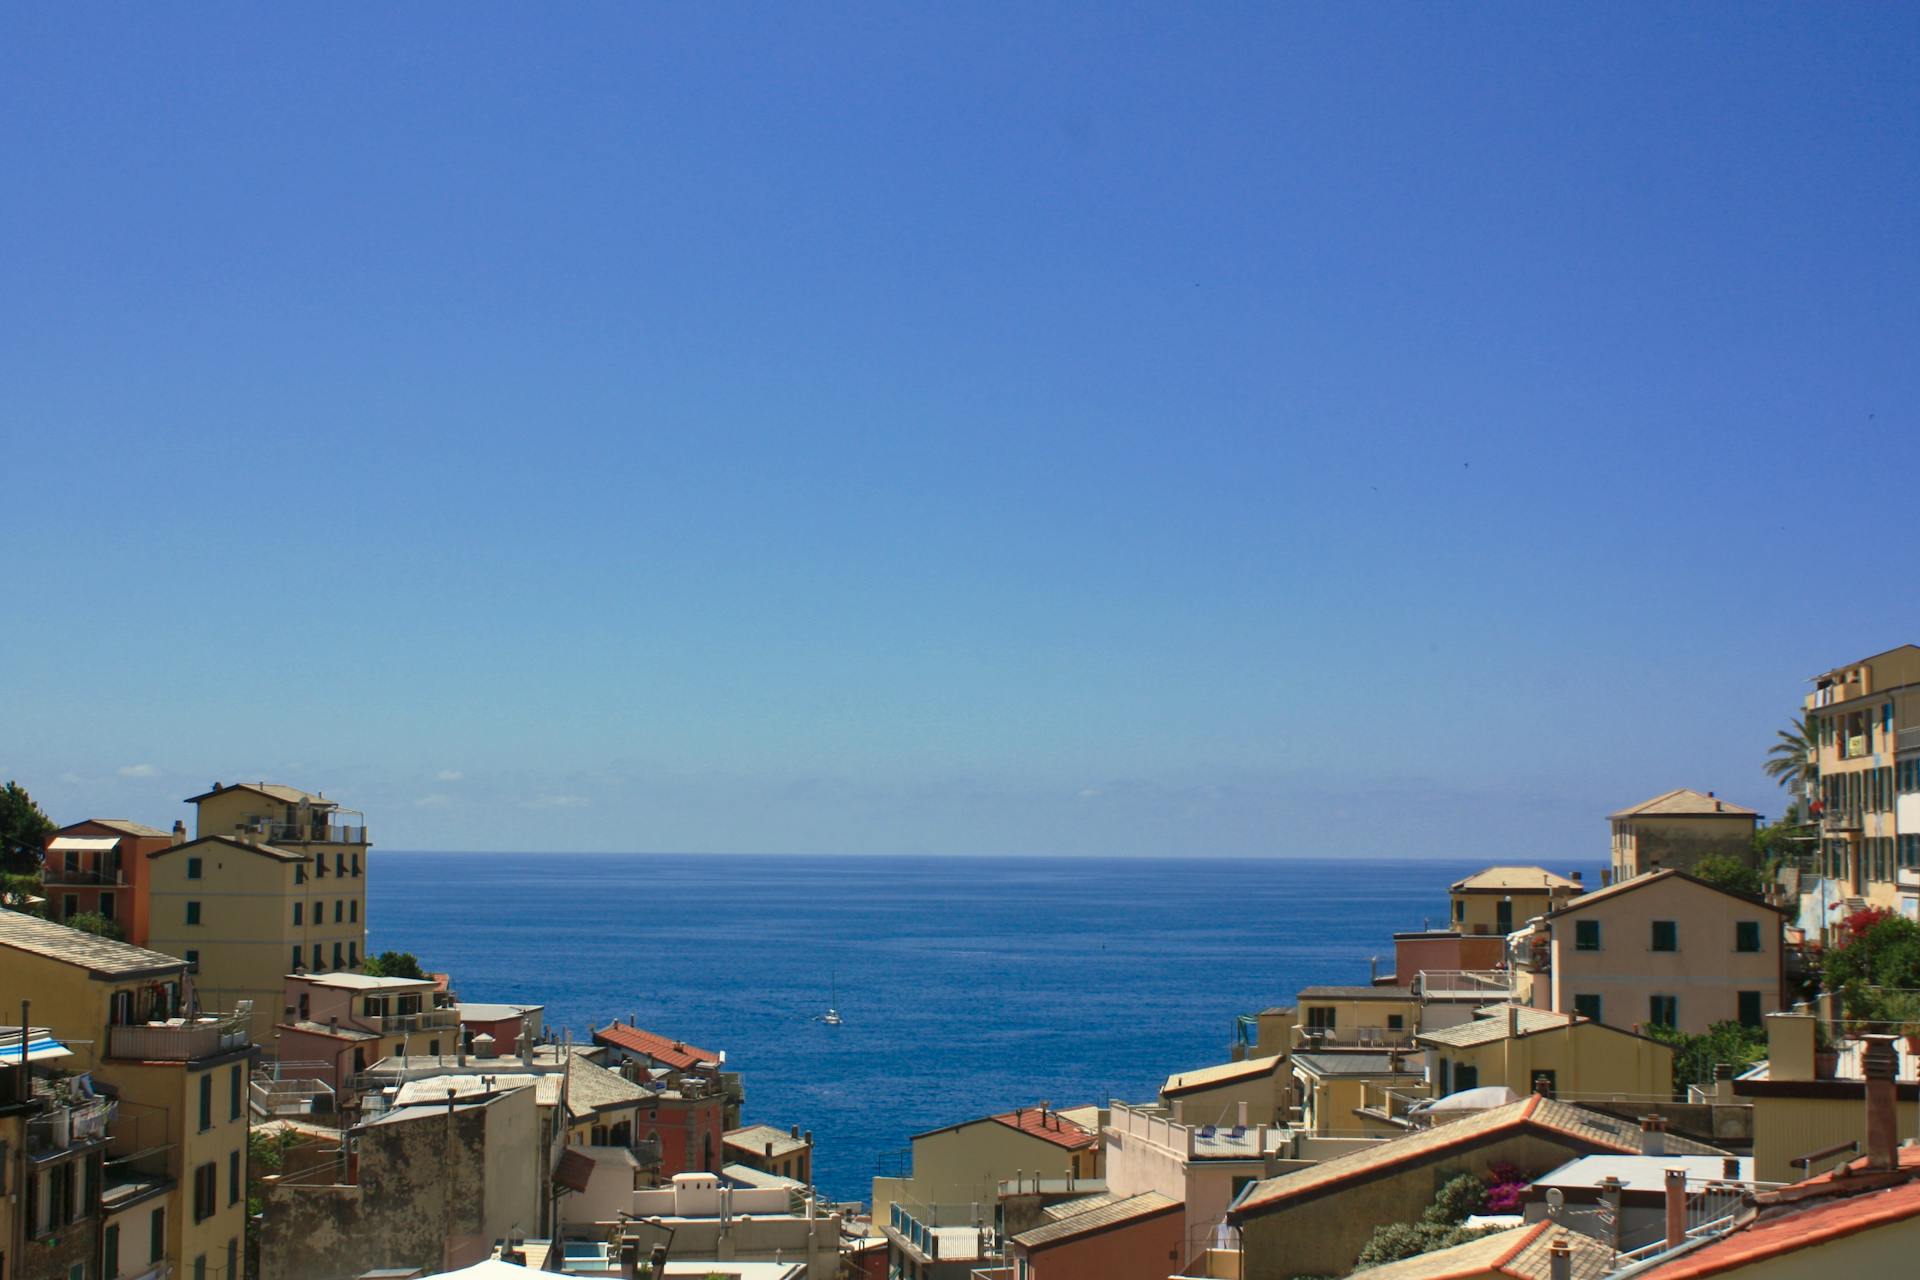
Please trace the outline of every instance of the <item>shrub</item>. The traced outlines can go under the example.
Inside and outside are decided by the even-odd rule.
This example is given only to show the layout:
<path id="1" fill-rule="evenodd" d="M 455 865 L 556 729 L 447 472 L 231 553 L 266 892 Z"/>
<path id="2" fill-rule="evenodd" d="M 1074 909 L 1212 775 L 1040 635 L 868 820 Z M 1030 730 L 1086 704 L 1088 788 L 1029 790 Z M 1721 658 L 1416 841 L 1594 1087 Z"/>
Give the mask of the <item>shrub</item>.
<path id="1" fill-rule="evenodd" d="M 1422 1221 L 1426 1225 L 1441 1226 L 1457 1225 L 1471 1215 L 1480 1212 L 1486 1196 L 1486 1184 L 1479 1178 L 1471 1174 L 1461 1174 L 1444 1183 L 1436 1193 L 1432 1204 L 1423 1212 Z"/>

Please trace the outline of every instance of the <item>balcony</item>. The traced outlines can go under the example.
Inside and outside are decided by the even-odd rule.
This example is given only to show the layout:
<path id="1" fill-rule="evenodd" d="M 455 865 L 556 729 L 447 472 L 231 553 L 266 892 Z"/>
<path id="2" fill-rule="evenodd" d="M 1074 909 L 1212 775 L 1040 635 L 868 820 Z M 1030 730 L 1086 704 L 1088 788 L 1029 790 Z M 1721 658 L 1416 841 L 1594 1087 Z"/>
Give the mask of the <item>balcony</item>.
<path id="1" fill-rule="evenodd" d="M 367 826 L 332 825 L 323 823 L 289 824 L 282 823 L 267 823 L 263 833 L 271 843 L 278 845 L 315 843 L 338 844 L 367 844 Z"/>
<path id="2" fill-rule="evenodd" d="M 245 1017 L 228 1017 L 108 1027 L 108 1057 L 142 1061 L 193 1061 L 247 1048 L 250 1043 L 248 1021 Z"/>
<path id="3" fill-rule="evenodd" d="M 377 1023 L 379 1031 L 384 1034 L 394 1034 L 432 1030 L 456 1030 L 461 1026 L 457 1009 L 447 1008 L 410 1013 L 395 1013 L 364 1019 L 367 1024 Z"/>
<path id="4" fill-rule="evenodd" d="M 107 1128 L 115 1115 L 115 1103 L 105 1099 L 95 1099 L 81 1104 L 56 1103 L 40 1115 L 27 1120 L 26 1145 L 30 1158 L 80 1148 L 107 1140 Z"/>
<path id="5" fill-rule="evenodd" d="M 64 887 L 104 887 L 113 888 L 126 887 L 128 882 L 118 867 L 103 869 L 84 867 L 69 868 L 50 864 L 43 869 L 42 877 L 44 885 L 49 888 Z"/>
<path id="6" fill-rule="evenodd" d="M 1410 1049 L 1414 1044 L 1412 1032 L 1404 1030 L 1394 1030 L 1376 1026 L 1335 1027 L 1317 1026 L 1294 1026 L 1292 1048 L 1297 1051 L 1314 1052 L 1343 1049 Z"/>
<path id="7" fill-rule="evenodd" d="M 1822 813 L 1820 820 L 1822 830 L 1831 832 L 1846 831 L 1857 831 L 1863 829 L 1863 811 L 1859 809 L 1830 809 Z"/>

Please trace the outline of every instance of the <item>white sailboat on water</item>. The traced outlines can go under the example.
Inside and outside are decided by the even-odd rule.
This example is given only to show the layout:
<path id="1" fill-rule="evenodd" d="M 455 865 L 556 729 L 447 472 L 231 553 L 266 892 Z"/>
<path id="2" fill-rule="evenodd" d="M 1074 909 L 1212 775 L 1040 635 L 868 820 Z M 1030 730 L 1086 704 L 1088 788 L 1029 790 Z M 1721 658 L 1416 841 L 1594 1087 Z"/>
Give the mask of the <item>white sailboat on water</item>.
<path id="1" fill-rule="evenodd" d="M 829 1007 L 825 1014 L 818 1016 L 815 1020 L 831 1026 L 842 1025 L 843 1020 L 837 1009 L 837 972 L 830 974 L 830 1002 Z"/>

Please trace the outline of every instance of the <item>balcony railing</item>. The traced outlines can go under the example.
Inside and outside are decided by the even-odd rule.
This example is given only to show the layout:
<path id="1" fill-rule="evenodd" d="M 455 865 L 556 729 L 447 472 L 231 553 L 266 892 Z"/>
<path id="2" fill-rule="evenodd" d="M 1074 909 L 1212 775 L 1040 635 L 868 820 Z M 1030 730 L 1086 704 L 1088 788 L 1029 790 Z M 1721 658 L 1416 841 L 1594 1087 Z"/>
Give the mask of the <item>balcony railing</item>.
<path id="1" fill-rule="evenodd" d="M 380 1031 L 385 1034 L 394 1034 L 414 1031 L 456 1029 L 460 1026 L 458 1011 L 454 1009 L 435 1009 L 411 1013 L 395 1013 L 367 1019 L 369 1023 L 377 1021 Z"/>
<path id="2" fill-rule="evenodd" d="M 188 1022 L 109 1026 L 108 1056 L 121 1059 L 152 1061 L 192 1061 L 244 1048 L 250 1044 L 248 1024 L 245 1019 L 229 1017 Z"/>
<path id="3" fill-rule="evenodd" d="M 125 887 L 128 883 L 120 868 L 99 869 L 86 867 L 67 868 L 49 863 L 42 872 L 43 883 L 48 887 Z"/>
<path id="4" fill-rule="evenodd" d="M 1849 809 L 1835 809 L 1826 810 L 1821 816 L 1821 826 L 1826 831 L 1860 830 L 1863 826 L 1863 811 L 1857 808 Z"/>
<path id="5" fill-rule="evenodd" d="M 86 1103 L 74 1105 L 60 1104 L 27 1122 L 27 1145 L 29 1152 L 61 1150 L 104 1140 L 115 1111 L 114 1103 L 104 1099 L 97 1099 Z"/>
<path id="6" fill-rule="evenodd" d="M 1293 1049 L 1300 1050 L 1411 1048 L 1414 1042 L 1412 1033 L 1403 1029 L 1395 1030 L 1374 1026 L 1340 1027 L 1316 1027 L 1294 1026 Z"/>
<path id="7" fill-rule="evenodd" d="M 323 824 L 295 824 L 273 823 L 267 825 L 266 835 L 273 843 L 318 843 L 367 844 L 367 827 Z"/>

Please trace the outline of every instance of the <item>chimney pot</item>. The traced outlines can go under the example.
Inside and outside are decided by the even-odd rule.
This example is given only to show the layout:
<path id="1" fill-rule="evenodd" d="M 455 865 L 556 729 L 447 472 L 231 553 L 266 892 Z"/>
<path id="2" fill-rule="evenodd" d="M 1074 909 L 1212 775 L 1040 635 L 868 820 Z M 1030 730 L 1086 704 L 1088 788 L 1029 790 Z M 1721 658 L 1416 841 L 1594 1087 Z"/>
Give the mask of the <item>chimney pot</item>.
<path id="1" fill-rule="evenodd" d="M 1865 1088 L 1867 1147 L 1866 1168 L 1877 1171 L 1890 1171 L 1898 1168 L 1898 1138 L 1896 1077 L 1898 1060 L 1894 1037 L 1889 1035 L 1871 1035 L 1862 1037 L 1864 1044 L 1862 1057 Z"/>
<path id="2" fill-rule="evenodd" d="M 1664 1176 L 1666 1245 L 1669 1250 L 1678 1248 L 1685 1242 L 1686 1224 L 1686 1177 L 1684 1169 L 1667 1169 Z"/>
<path id="3" fill-rule="evenodd" d="M 1564 1235 L 1558 1235 L 1549 1246 L 1550 1280 L 1571 1280 L 1571 1253 L 1569 1245 Z"/>
<path id="4" fill-rule="evenodd" d="M 1581 885 L 1583 882 L 1583 871 L 1575 869 L 1571 872 L 1569 877 L 1575 885 Z"/>

